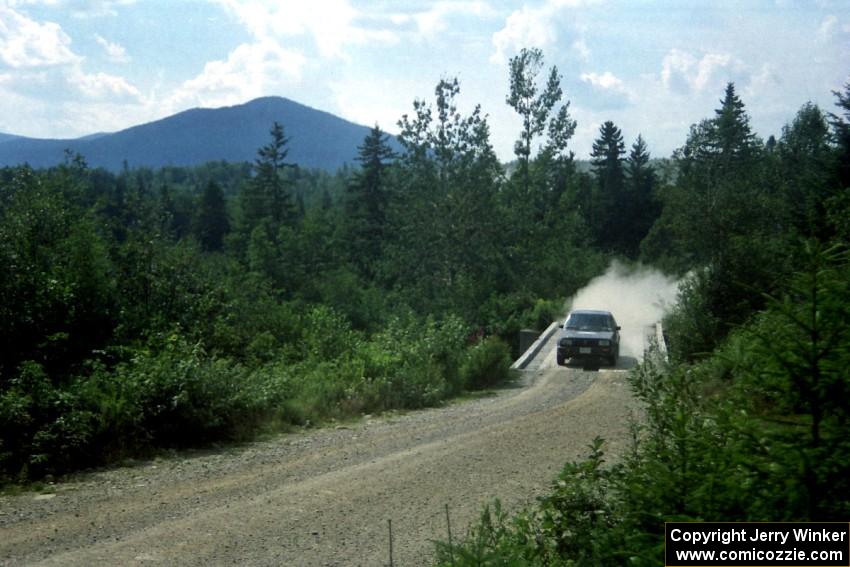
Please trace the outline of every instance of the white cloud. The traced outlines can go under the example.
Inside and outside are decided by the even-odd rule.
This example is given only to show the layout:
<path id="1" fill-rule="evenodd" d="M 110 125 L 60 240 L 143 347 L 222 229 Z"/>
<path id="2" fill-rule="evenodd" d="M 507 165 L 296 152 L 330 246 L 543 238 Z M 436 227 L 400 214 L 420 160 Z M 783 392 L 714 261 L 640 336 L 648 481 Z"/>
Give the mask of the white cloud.
<path id="1" fill-rule="evenodd" d="M 367 29 L 357 25 L 358 13 L 347 0 L 316 0 L 310 3 L 300 2 L 283 3 L 266 0 L 210 0 L 221 6 L 241 23 L 252 37 L 251 41 L 239 45 L 223 60 L 208 61 L 199 75 L 184 82 L 164 105 L 170 110 L 181 110 L 187 106 L 219 106 L 240 103 L 250 99 L 286 90 L 299 83 L 308 60 L 309 45 L 306 49 L 301 41 L 298 48 L 286 47 L 293 38 L 308 37 L 320 58 L 348 61 L 345 47 L 350 44 L 361 44 L 373 41 L 388 43 L 395 43 L 399 38 L 391 31 Z"/>
<path id="2" fill-rule="evenodd" d="M 307 59 L 299 52 L 285 49 L 273 40 L 267 39 L 255 43 L 243 44 L 232 51 L 226 60 L 211 61 L 206 64 L 202 73 L 196 77 L 185 82 L 181 86 L 169 100 L 168 106 L 174 109 L 181 109 L 188 105 L 218 106 L 241 103 L 252 98 L 268 94 L 283 84 L 290 84 L 300 82 L 302 69 Z"/>
<path id="3" fill-rule="evenodd" d="M 743 69 L 743 65 L 740 61 L 725 53 L 708 53 L 701 58 L 697 65 L 697 73 L 693 80 L 693 86 L 698 91 L 702 91 L 716 80 L 719 73 L 727 74 L 731 71 L 738 71 Z M 723 79 L 724 82 L 729 79 Z"/>
<path id="4" fill-rule="evenodd" d="M 591 52 L 583 38 L 581 38 L 574 41 L 572 45 L 572 49 L 576 52 L 581 60 L 586 62 L 590 59 Z"/>
<path id="5" fill-rule="evenodd" d="M 79 65 L 42 69 L 17 70 L 0 75 L 0 85 L 7 92 L 26 97 L 43 105 L 45 101 L 60 102 L 64 103 L 75 100 L 84 101 L 98 101 L 109 100 L 122 103 L 133 101 L 138 102 L 143 98 L 141 92 L 125 78 L 101 72 L 85 73 Z"/>
<path id="6" fill-rule="evenodd" d="M 108 100 L 77 99 L 58 101 L 54 100 L 47 104 L 40 100 L 7 91 L 0 82 L 0 131 L 33 137 L 52 138 L 72 138 L 97 132 L 115 131 L 160 117 L 158 105 L 149 100 L 142 101 L 126 100 L 115 102 Z"/>
<path id="7" fill-rule="evenodd" d="M 109 60 L 114 63 L 128 63 L 130 59 L 126 52 L 125 48 L 119 44 L 107 40 L 99 34 L 95 34 L 95 39 L 103 48 Z"/>
<path id="8" fill-rule="evenodd" d="M 727 53 L 706 53 L 699 58 L 691 53 L 677 49 L 673 49 L 663 58 L 661 75 L 664 86 L 669 90 L 680 94 L 701 93 L 707 90 L 717 90 L 719 85 L 728 81 L 743 82 L 750 78 L 746 65 L 738 59 Z"/>
<path id="9" fill-rule="evenodd" d="M 404 113 L 409 112 L 409 93 L 416 90 L 416 85 L 406 84 L 402 87 L 397 82 L 386 79 L 378 81 L 379 86 L 376 90 L 374 81 L 363 79 L 355 79 L 342 82 L 331 82 L 329 86 L 334 96 L 339 115 L 355 123 L 371 126 L 377 123 L 384 132 L 398 132 L 397 122 Z"/>
<path id="10" fill-rule="evenodd" d="M 577 8 L 585 6 L 591 4 L 597 3 L 597 0 L 548 0 L 547 4 L 552 7 L 556 9 L 565 8 Z"/>
<path id="11" fill-rule="evenodd" d="M 124 109 L 117 115 L 125 118 L 129 113 L 127 109 L 145 104 L 141 92 L 125 78 L 101 72 L 86 72 L 84 68 L 85 58 L 76 54 L 71 48 L 71 39 L 57 23 L 36 20 L 12 7 L 27 4 L 53 5 L 50 0 L 27 0 L 23 3 L 10 3 L 0 6 L 0 65 L 6 64 L 7 72 L 0 74 L 0 113 L 4 115 L 4 126 L 7 130 L 26 135 L 71 136 L 79 134 L 85 120 L 103 105 Z M 97 40 L 115 56 L 121 55 L 121 50 L 98 36 Z M 79 113 L 67 114 L 70 106 L 83 110 Z"/>
<path id="12" fill-rule="evenodd" d="M 17 6 L 28 5 L 37 5 L 56 6 L 65 0 L 5 0 L 4 4 L 9 7 L 13 8 Z"/>
<path id="13" fill-rule="evenodd" d="M 525 6 L 521 9 L 513 12 L 507 19 L 504 27 L 493 35 L 492 40 L 495 50 L 490 59 L 491 62 L 499 64 L 504 63 L 511 54 L 525 47 L 531 47 L 546 48 L 557 40 L 557 34 L 548 14 L 548 10 L 542 9 L 532 9 Z"/>
<path id="14" fill-rule="evenodd" d="M 502 64 L 514 53 L 524 47 L 532 47 L 545 48 L 553 44 L 558 40 L 556 15 L 565 8 L 576 8 L 595 3 L 597 0 L 548 0 L 542 5 L 535 8 L 524 6 L 520 9 L 513 12 L 507 17 L 504 27 L 493 34 L 492 40 L 495 50 L 489 60 L 494 63 Z M 572 46 L 578 50 L 580 55 L 585 55 L 586 46 L 581 40 Z"/>
<path id="15" fill-rule="evenodd" d="M 350 43 L 360 44 L 372 41 L 392 43 L 398 40 L 394 33 L 384 30 L 368 30 L 356 25 L 355 21 L 359 14 L 350 4 L 348 0 L 315 0 L 311 2 L 291 2 L 283 3 L 258 0 L 214 0 L 235 15 L 257 40 L 280 39 L 286 37 L 306 35 L 311 36 L 321 57 L 346 59 L 344 46 Z"/>
<path id="16" fill-rule="evenodd" d="M 590 105 L 595 109 L 604 109 L 621 108 L 634 102 L 636 97 L 632 91 L 628 89 L 624 81 L 617 77 L 609 71 L 600 74 L 594 72 L 581 74 L 579 78 L 583 82 L 589 86 L 588 101 L 592 101 Z"/>
<path id="17" fill-rule="evenodd" d="M 68 74 L 67 79 L 68 83 L 77 89 L 85 97 L 93 99 L 107 99 L 112 102 L 129 101 L 140 101 L 142 96 L 138 89 L 122 77 L 99 72 L 91 74 L 82 73 L 78 68 L 74 68 Z"/>
<path id="18" fill-rule="evenodd" d="M 70 48 L 71 40 L 58 24 L 51 22 L 38 23 L 23 14 L 5 6 L 0 6 L 0 59 L 7 65 L 14 68 L 22 68 L 45 67 L 75 63 L 81 60 Z"/>
<path id="19" fill-rule="evenodd" d="M 819 27 L 818 32 L 818 38 L 823 41 L 828 41 L 834 34 L 839 24 L 838 17 L 831 15 L 825 18 Z"/>
<path id="20" fill-rule="evenodd" d="M 483 17 L 495 13 L 487 2 L 477 1 L 439 1 L 430 6 L 429 10 L 415 14 L 411 17 L 415 22 L 420 35 L 426 37 L 432 37 L 446 30 L 448 26 L 447 21 L 452 15 L 463 14 Z"/>
<path id="21" fill-rule="evenodd" d="M 48 0 L 48 3 L 56 3 L 66 5 L 70 10 L 71 14 L 76 18 L 87 18 L 114 17 L 118 15 L 117 7 L 135 4 L 137 0 L 60 0 L 57 2 L 54 0 Z"/>
<path id="22" fill-rule="evenodd" d="M 843 22 L 833 14 L 824 18 L 817 31 L 817 39 L 823 43 L 828 43 L 834 40 L 838 36 L 845 36 L 839 39 L 846 41 L 846 37 L 850 32 L 850 25 L 847 21 Z"/>
<path id="23" fill-rule="evenodd" d="M 5 4 L 12 6 L 39 5 L 60 8 L 67 10 L 74 18 L 93 18 L 107 16 L 117 16 L 118 14 L 116 7 L 130 5 L 137 3 L 137 0 L 5 0 Z"/>
<path id="24" fill-rule="evenodd" d="M 0 76 L 0 131 L 35 137 L 70 138 L 95 132 L 120 129 L 139 122 L 138 118 L 150 120 L 159 109 L 151 100 L 144 97 L 137 88 L 124 78 L 104 73 L 84 73 L 77 64 L 73 66 L 34 70 L 15 70 Z"/>
<path id="25" fill-rule="evenodd" d="M 594 73 L 583 73 L 580 77 L 581 80 L 590 84 L 594 87 L 605 90 L 612 90 L 621 92 L 625 92 L 625 87 L 623 81 L 608 71 L 602 74 Z"/>
<path id="26" fill-rule="evenodd" d="M 748 85 L 745 86 L 744 94 L 748 97 L 763 95 L 766 93 L 775 93 L 782 83 L 781 74 L 777 72 L 775 68 L 770 64 L 765 63 L 757 72 L 752 74 Z"/>
<path id="27" fill-rule="evenodd" d="M 689 74 L 696 64 L 696 58 L 692 55 L 677 49 L 672 49 L 665 57 L 662 63 L 662 69 L 661 76 L 665 87 L 671 91 L 680 92 L 686 92 L 691 89 Z"/>

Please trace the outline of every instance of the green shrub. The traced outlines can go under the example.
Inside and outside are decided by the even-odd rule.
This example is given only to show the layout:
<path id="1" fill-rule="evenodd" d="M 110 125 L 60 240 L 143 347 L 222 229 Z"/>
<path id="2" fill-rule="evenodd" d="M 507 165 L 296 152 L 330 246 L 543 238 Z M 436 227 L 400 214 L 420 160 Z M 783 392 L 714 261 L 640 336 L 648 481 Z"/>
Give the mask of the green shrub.
<path id="1" fill-rule="evenodd" d="M 3 434 L 0 438 L 0 481 L 15 478 L 22 474 L 26 476 L 28 457 L 34 431 L 38 426 L 38 417 L 32 393 L 26 388 L 20 386 L 20 378 L 13 380 L 13 386 L 0 394 L 0 430 Z"/>
<path id="2" fill-rule="evenodd" d="M 460 369 L 461 379 L 466 388 L 475 389 L 487 388 L 503 384 L 512 378 L 511 366 L 512 362 L 510 350 L 507 344 L 497 337 L 487 337 L 469 349 Z"/>
<path id="3" fill-rule="evenodd" d="M 664 324 L 670 355 L 674 360 L 686 362 L 707 356 L 717 344 L 724 332 L 722 321 L 711 311 L 710 297 L 714 283 L 714 276 L 710 269 L 704 269 L 688 275 L 680 285 L 676 309 L 665 317 Z"/>
<path id="4" fill-rule="evenodd" d="M 302 322 L 301 348 L 304 358 L 311 358 L 321 361 L 333 360 L 354 350 L 360 341 L 360 335 L 351 329 L 351 324 L 346 318 L 329 307 L 320 305 L 309 310 Z"/>
<path id="5" fill-rule="evenodd" d="M 564 317 L 565 308 L 563 300 L 550 300 L 538 299 L 535 303 L 529 315 L 530 326 L 538 331 L 543 331 L 553 322 Z"/>
<path id="6" fill-rule="evenodd" d="M 566 464 L 551 488 L 551 493 L 539 499 L 537 505 L 526 509 L 510 517 L 502 510 L 499 500 L 485 507 L 478 521 L 459 544 L 451 546 L 443 542 L 437 544 L 437 565 L 467 567 L 483 565 L 506 566 L 523 565 L 620 565 L 624 563 L 619 557 L 615 548 L 606 547 L 607 532 L 613 525 L 612 509 L 605 493 L 609 486 L 609 479 L 618 473 L 603 468 L 602 438 L 596 438 L 592 444 L 590 456 L 584 461 Z"/>
<path id="7" fill-rule="evenodd" d="M 41 365 L 28 360 L 21 365 L 17 375 L 11 382 L 11 387 L 0 395 L 0 431 L 4 432 L 0 446 L 0 478 L 36 477 L 68 470 L 78 463 L 88 463 L 97 454 L 92 445 L 97 433 L 97 415 L 88 409 L 74 386 L 56 387 L 49 380 Z"/>
<path id="8" fill-rule="evenodd" d="M 148 446 L 148 436 L 144 435 L 140 429 L 143 408 L 138 402 L 135 385 L 124 379 L 124 375 L 106 368 L 101 362 L 90 362 L 85 374 L 76 378 L 73 387 L 78 396 L 80 405 L 95 416 L 95 429 L 92 441 L 92 449 L 98 456 L 85 464 L 95 465 L 120 459 Z"/>
<path id="9" fill-rule="evenodd" d="M 517 564 L 572 565 L 657 565 L 663 562 L 663 527 L 665 521 L 838 521 L 850 512 L 850 443 L 847 439 L 850 349 L 848 255 L 838 248 L 824 250 L 812 245 L 803 258 L 801 271 L 788 280 L 783 298 L 766 298 L 767 308 L 727 336 L 713 353 L 692 364 L 662 363 L 650 356 L 630 373 L 630 383 L 645 407 L 645 417 L 622 464 L 603 469 L 598 445 L 588 461 L 567 466 L 550 493 L 535 506 L 511 518 L 486 513 L 458 548 L 440 545 L 439 558 L 443 565 L 506 565 Z M 699 304 L 701 294 L 693 288 L 681 322 L 705 315 Z"/>
<path id="10" fill-rule="evenodd" d="M 351 365 L 339 360 L 324 361 L 308 360 L 297 367 L 296 390 L 293 401 L 301 420 L 316 423 L 328 418 L 339 418 L 353 413 L 349 405 L 356 405 L 357 395 L 354 370 Z"/>
<path id="11" fill-rule="evenodd" d="M 459 318 L 451 316 L 439 321 L 429 317 L 423 321 L 411 316 L 402 318 L 398 317 L 391 320 L 386 330 L 374 336 L 372 342 L 376 351 L 387 353 L 387 358 L 378 364 L 390 364 L 384 368 L 391 407 L 411 408 L 432 405 L 452 394 L 461 391 L 463 387 L 459 372 L 468 329 Z M 371 356 L 373 366 L 381 357 Z"/>

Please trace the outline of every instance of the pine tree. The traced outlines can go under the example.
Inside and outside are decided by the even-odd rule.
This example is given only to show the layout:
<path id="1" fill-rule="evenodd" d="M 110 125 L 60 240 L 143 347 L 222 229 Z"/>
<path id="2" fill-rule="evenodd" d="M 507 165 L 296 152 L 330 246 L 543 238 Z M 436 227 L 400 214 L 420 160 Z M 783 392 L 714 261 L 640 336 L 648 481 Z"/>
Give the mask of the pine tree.
<path id="1" fill-rule="evenodd" d="M 267 215 L 271 216 L 274 225 L 291 224 L 296 216 L 295 206 L 283 175 L 285 168 L 294 165 L 285 161 L 288 153 L 287 145 L 289 140 L 284 133 L 284 128 L 279 122 L 274 122 L 270 132 L 272 140 L 268 144 L 260 148 L 254 166 L 256 174 L 252 182 L 255 187 L 256 194 L 250 203 L 251 208 L 248 212 L 251 217 L 257 216 L 254 220 L 258 220 Z"/>
<path id="2" fill-rule="evenodd" d="M 205 187 L 199 203 L 195 225 L 195 235 L 202 248 L 206 251 L 222 251 L 224 236 L 228 233 L 230 228 L 223 191 L 217 183 L 210 181 Z"/>
<path id="3" fill-rule="evenodd" d="M 622 133 L 611 121 L 606 121 L 600 128 L 598 138 L 594 141 L 591 154 L 591 163 L 596 179 L 596 194 L 594 198 L 591 227 L 596 231 L 597 241 L 603 247 L 623 252 L 626 238 L 623 224 L 620 217 L 621 209 L 624 204 L 625 174 L 623 165 L 625 149 Z"/>
<path id="4" fill-rule="evenodd" d="M 357 205 L 365 206 L 365 213 L 370 224 L 377 225 L 383 224 L 387 197 L 387 171 L 391 162 L 396 158 L 395 154 L 389 145 L 387 136 L 376 124 L 364 140 L 363 144 L 358 147 L 358 155 L 356 159 L 361 164 L 361 169 L 355 176 L 355 181 L 349 187 L 349 195 L 360 197 L 354 200 Z M 349 206 L 356 204 L 349 200 Z"/>
<path id="5" fill-rule="evenodd" d="M 841 109 L 839 115 L 830 112 L 830 119 L 833 130 L 833 139 L 837 146 L 835 164 L 833 168 L 835 180 L 838 190 L 837 194 L 830 200 L 829 206 L 830 210 L 829 217 L 830 223 L 839 238 L 850 241 L 850 229 L 846 220 L 850 214 L 850 81 L 844 85 L 844 92 L 832 91 L 837 99 L 836 105 Z"/>
<path id="6" fill-rule="evenodd" d="M 843 92 L 839 91 L 832 91 L 837 99 L 836 105 L 840 109 L 839 114 L 830 113 L 830 121 L 833 128 L 833 139 L 838 148 L 837 172 L 838 178 L 838 183 L 841 188 L 850 188 L 850 81 L 845 86 Z"/>
<path id="7" fill-rule="evenodd" d="M 807 103 L 800 109 L 792 122 L 783 128 L 781 137 L 777 145 L 778 162 L 777 167 L 777 183 L 782 191 L 783 202 L 790 218 L 791 226 L 803 235 L 823 237 L 827 237 L 826 202 L 832 190 L 829 178 L 833 157 L 833 150 L 830 145 L 829 128 L 825 114 L 815 104 Z"/>
<path id="8" fill-rule="evenodd" d="M 741 167 L 745 167 L 750 164 L 757 155 L 760 144 L 751 129 L 748 115 L 745 110 L 744 104 L 735 92 L 734 82 L 727 85 L 721 107 L 715 111 L 716 116 L 712 122 L 713 130 L 711 144 L 711 148 L 720 159 L 719 164 L 722 174 L 731 174 Z"/>
<path id="9" fill-rule="evenodd" d="M 660 206 L 655 198 L 654 193 L 657 180 L 655 172 L 649 164 L 650 156 L 646 144 L 641 135 L 639 135 L 632 146 L 626 164 L 626 187 L 627 199 L 624 212 L 623 219 L 628 225 L 627 237 L 624 243 L 627 252 L 632 258 L 636 257 L 640 243 L 647 234 L 660 213 Z"/>
<path id="10" fill-rule="evenodd" d="M 374 268 L 386 236 L 386 216 L 388 185 L 388 168 L 395 155 L 388 143 L 386 136 L 376 124 L 365 138 L 362 145 L 358 147 L 357 161 L 361 164 L 361 170 L 356 173 L 346 190 L 345 213 L 345 233 L 351 260 L 366 277 L 374 276 Z"/>
<path id="11" fill-rule="evenodd" d="M 724 97 L 714 117 L 693 126 L 684 146 L 675 152 L 675 156 L 679 169 L 676 185 L 679 203 L 675 205 L 676 214 L 667 219 L 676 225 L 677 241 L 672 246 L 682 246 L 698 265 L 719 261 L 730 252 L 734 241 L 744 234 L 751 235 L 768 230 L 777 224 L 779 213 L 770 201 L 771 197 L 765 186 L 763 172 L 765 164 L 761 142 L 752 132 L 744 104 L 735 93 L 734 85 L 730 83 L 726 88 Z"/>

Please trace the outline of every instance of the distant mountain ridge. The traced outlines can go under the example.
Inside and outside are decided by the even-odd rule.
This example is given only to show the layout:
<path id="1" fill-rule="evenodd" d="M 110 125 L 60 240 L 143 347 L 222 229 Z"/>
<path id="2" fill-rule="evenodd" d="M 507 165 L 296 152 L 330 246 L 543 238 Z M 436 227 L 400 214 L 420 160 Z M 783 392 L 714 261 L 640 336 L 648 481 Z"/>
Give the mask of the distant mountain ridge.
<path id="1" fill-rule="evenodd" d="M 66 149 L 81 154 L 90 166 L 119 171 L 126 160 L 129 167 L 188 166 L 222 160 L 233 162 L 254 161 L 257 149 L 270 141 L 270 129 L 274 121 L 282 123 L 289 141 L 288 161 L 303 167 L 334 171 L 345 164 L 354 165 L 358 148 L 371 128 L 353 123 L 326 112 L 314 109 L 282 97 L 262 97 L 240 105 L 212 109 L 198 108 L 181 112 L 172 116 L 112 133 L 99 134 L 65 140 L 29 138 L 0 133 L 0 166 L 12 166 L 26 163 L 36 168 L 49 167 L 63 162 Z M 391 136 L 390 143 L 398 151 L 398 143 Z"/>

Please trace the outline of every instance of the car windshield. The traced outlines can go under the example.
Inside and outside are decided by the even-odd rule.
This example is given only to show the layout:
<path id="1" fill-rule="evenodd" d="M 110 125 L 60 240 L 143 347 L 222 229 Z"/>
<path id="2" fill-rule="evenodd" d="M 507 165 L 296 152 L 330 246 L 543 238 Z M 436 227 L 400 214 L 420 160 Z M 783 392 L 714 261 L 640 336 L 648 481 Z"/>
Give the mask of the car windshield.
<path id="1" fill-rule="evenodd" d="M 604 331 L 609 331 L 613 330 L 609 316 L 604 314 L 582 313 L 572 313 L 565 324 L 565 328 L 583 331 L 591 331 L 595 332 Z"/>

